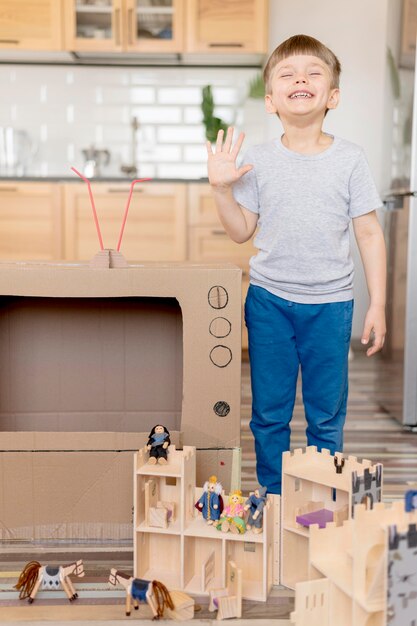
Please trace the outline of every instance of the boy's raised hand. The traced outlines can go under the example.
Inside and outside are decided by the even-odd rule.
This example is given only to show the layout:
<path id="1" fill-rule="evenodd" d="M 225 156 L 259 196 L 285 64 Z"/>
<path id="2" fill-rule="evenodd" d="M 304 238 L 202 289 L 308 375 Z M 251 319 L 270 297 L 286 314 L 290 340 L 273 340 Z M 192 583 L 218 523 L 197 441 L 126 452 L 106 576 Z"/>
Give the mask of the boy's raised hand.
<path id="1" fill-rule="evenodd" d="M 208 166 L 208 173 L 209 181 L 212 186 L 220 189 L 229 187 L 254 167 L 248 164 L 239 168 L 236 167 L 236 160 L 244 138 L 244 132 L 240 133 L 234 145 L 232 146 L 234 128 L 229 126 L 224 143 L 223 144 L 224 130 L 218 132 L 215 150 L 213 153 L 211 143 L 207 140 Z"/>

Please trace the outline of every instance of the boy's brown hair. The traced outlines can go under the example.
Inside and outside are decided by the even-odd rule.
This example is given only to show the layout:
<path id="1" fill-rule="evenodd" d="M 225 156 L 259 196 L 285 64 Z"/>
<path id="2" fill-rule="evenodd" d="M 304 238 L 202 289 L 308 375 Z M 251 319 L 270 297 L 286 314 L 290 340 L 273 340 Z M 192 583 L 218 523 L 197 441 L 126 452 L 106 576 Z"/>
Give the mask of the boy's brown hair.
<path id="1" fill-rule="evenodd" d="M 265 93 L 271 94 L 271 79 L 274 69 L 279 62 L 288 57 L 302 54 L 315 56 L 321 59 L 329 68 L 331 75 L 331 88 L 339 88 L 339 79 L 341 71 L 341 65 L 335 54 L 328 48 L 318 40 L 310 36 L 299 34 L 291 37 L 283 42 L 272 52 L 264 69 L 263 75 L 265 86 Z"/>

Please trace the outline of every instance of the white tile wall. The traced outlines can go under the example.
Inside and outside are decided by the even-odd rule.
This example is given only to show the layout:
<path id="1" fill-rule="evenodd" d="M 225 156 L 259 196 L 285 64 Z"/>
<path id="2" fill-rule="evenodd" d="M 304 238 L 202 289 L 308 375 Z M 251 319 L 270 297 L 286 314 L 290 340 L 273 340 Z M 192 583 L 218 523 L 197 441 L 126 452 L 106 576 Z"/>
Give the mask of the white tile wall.
<path id="1" fill-rule="evenodd" d="M 242 68 L 224 69 L 212 68 L 137 68 L 0 65 L 0 83 L 3 87 L 0 108 L 0 125 L 27 130 L 34 144 L 34 153 L 28 174 L 39 175 L 71 175 L 70 166 L 83 167 L 82 149 L 94 144 L 99 148 L 107 148 L 111 153 L 111 163 L 102 173 L 110 176 L 119 175 L 121 164 L 130 162 L 131 120 L 134 115 L 139 119 L 137 162 L 140 176 L 194 178 L 206 177 L 206 160 L 205 137 L 200 105 L 202 87 L 211 83 L 216 106 L 216 114 L 229 124 L 240 125 L 248 84 L 258 70 Z"/>

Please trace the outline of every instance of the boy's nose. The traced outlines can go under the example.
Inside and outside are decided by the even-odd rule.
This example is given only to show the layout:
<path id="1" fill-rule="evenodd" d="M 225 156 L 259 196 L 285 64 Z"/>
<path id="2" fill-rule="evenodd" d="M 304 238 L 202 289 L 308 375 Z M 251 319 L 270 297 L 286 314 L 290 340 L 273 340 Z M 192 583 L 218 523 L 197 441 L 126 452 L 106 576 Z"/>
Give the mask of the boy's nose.
<path id="1" fill-rule="evenodd" d="M 299 77 L 296 79 L 296 83 L 306 83 L 307 81 L 305 77 Z"/>

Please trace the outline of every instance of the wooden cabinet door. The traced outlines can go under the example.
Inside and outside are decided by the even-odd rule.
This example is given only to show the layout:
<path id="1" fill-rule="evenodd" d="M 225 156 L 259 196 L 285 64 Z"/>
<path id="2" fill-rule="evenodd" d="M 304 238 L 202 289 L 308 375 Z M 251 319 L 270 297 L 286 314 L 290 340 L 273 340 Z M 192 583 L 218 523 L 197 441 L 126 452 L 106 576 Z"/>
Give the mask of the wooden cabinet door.
<path id="1" fill-rule="evenodd" d="M 0 49 L 53 50 L 59 50 L 63 48 L 62 35 L 62 5 L 61 0 L 0 0 Z"/>
<path id="2" fill-rule="evenodd" d="M 183 31 L 184 9 L 184 0 L 154 0 L 150 3 L 146 0 L 124 0 L 125 31 L 126 35 L 125 48 L 129 51 L 162 53 L 183 52 Z"/>
<path id="3" fill-rule="evenodd" d="M 105 0 L 92 4 L 87 0 L 64 0 L 65 6 L 65 49 L 80 52 L 96 51 L 100 52 L 113 51 L 122 51 L 123 47 L 123 0 Z"/>
<path id="4" fill-rule="evenodd" d="M 43 183 L 2 183 L 0 185 L 0 259 L 5 260 L 54 260 L 62 258 L 62 250 L 61 189 L 60 185 Z"/>
<path id="5" fill-rule="evenodd" d="M 186 11 L 186 52 L 241 53 L 267 53 L 267 22 L 268 0 L 187 0 Z"/>
<path id="6" fill-rule="evenodd" d="M 128 261 L 184 261 L 186 257 L 186 188 L 184 184 L 146 183 L 135 187 L 120 251 Z M 100 250 L 86 184 L 73 183 L 65 186 L 65 258 L 72 260 L 89 260 Z M 120 183 L 111 184 L 105 183 L 92 183 L 92 189 L 105 248 L 116 248 L 123 216 L 129 192 L 129 185 Z"/>
<path id="7" fill-rule="evenodd" d="M 190 260 L 201 262 L 231 262 L 241 267 L 244 271 L 248 270 L 250 257 L 257 253 L 251 240 L 242 244 L 235 243 L 228 236 L 220 222 L 212 195 L 210 185 L 195 183 L 188 185 L 188 194 L 189 252 Z"/>

